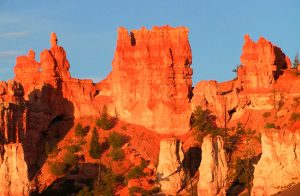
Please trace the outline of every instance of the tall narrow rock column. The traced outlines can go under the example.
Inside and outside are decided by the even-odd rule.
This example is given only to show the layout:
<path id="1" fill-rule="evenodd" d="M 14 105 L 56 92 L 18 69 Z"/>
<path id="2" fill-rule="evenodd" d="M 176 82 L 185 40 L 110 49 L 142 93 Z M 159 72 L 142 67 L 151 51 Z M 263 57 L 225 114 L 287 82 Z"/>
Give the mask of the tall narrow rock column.
<path id="1" fill-rule="evenodd" d="M 226 194 L 225 190 L 227 178 L 227 173 L 228 169 L 225 155 L 225 151 L 223 147 L 223 140 L 219 135 L 215 138 L 209 135 L 203 139 L 202 150 L 202 161 L 199 168 L 198 196 L 214 196 L 216 195 L 221 196 L 225 196 Z"/>
<path id="2" fill-rule="evenodd" d="M 159 179 L 161 185 L 161 189 L 164 193 L 169 194 L 175 195 L 183 186 L 184 184 L 185 174 L 182 166 L 182 162 L 184 158 L 184 155 L 182 149 L 182 144 L 177 139 L 173 138 L 168 138 L 170 139 L 165 139 L 161 141 L 160 146 L 159 162 L 157 170 L 157 175 Z"/>
<path id="3" fill-rule="evenodd" d="M 18 143 L 12 143 L 10 144 L 4 145 L 4 153 L 3 157 L 0 158 L 0 191 L 1 195 L 24 196 L 28 196 L 29 194 L 30 184 L 28 178 L 28 170 L 27 165 L 24 159 L 24 153 L 23 149 L 22 144 Z"/>

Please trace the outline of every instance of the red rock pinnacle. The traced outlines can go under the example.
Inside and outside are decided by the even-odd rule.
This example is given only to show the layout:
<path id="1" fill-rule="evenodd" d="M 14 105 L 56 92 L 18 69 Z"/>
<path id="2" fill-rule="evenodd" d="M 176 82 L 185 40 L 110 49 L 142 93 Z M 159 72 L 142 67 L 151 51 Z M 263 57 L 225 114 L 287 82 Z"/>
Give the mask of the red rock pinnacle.
<path id="1" fill-rule="evenodd" d="M 50 40 L 51 48 L 57 46 L 57 40 L 58 42 L 57 37 L 55 32 L 52 32 L 50 36 Z"/>

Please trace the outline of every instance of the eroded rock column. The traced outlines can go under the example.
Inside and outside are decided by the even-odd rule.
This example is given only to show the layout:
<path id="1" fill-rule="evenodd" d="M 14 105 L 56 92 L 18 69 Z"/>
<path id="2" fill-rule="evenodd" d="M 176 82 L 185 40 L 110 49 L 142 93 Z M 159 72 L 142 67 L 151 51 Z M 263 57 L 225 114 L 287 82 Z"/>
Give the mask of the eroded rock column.
<path id="1" fill-rule="evenodd" d="M 213 196 L 217 195 L 222 196 L 227 194 L 225 190 L 227 179 L 227 173 L 228 169 L 225 155 L 225 151 L 223 147 L 223 140 L 219 135 L 215 138 L 209 135 L 203 139 L 202 150 L 202 158 L 199 170 L 198 194 L 200 196 Z"/>
<path id="2" fill-rule="evenodd" d="M 257 196 L 264 195 L 271 195 L 286 189 L 300 182 L 300 148 L 300 135 L 299 130 L 296 134 L 288 130 L 279 130 L 275 132 L 272 130 L 274 132 L 263 132 L 261 137 L 262 147 L 262 155 L 258 163 L 255 167 L 254 173 L 253 186 L 252 190 L 251 195 Z"/>
<path id="3" fill-rule="evenodd" d="M 185 176 L 184 171 L 182 166 L 182 162 L 184 158 L 184 155 L 182 150 L 182 146 L 181 142 L 174 138 L 168 138 L 170 139 L 165 139 L 161 141 L 160 146 L 159 162 L 157 170 L 157 175 L 161 185 L 161 189 L 164 193 L 169 194 L 174 194 L 174 195 L 183 187 L 184 183 Z"/>
<path id="4" fill-rule="evenodd" d="M 0 191 L 1 195 L 10 195 L 14 196 L 17 195 L 21 196 L 25 196 L 29 195 L 30 184 L 28 178 L 28 170 L 27 165 L 24 158 L 24 153 L 22 144 L 18 143 L 13 143 L 15 144 L 9 144 L 2 146 L 2 150 L 4 150 L 4 154 L 2 158 L 1 156 L 0 163 Z"/>

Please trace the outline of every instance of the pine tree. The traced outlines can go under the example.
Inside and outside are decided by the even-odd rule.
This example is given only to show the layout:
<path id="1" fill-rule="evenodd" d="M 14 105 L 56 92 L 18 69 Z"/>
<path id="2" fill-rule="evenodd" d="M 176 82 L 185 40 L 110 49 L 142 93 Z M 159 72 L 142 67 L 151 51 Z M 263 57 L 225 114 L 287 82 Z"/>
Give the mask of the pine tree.
<path id="1" fill-rule="evenodd" d="M 297 51 L 295 58 L 294 57 L 293 67 L 297 69 L 299 64 L 299 58 L 298 53 Z"/>
<path id="2" fill-rule="evenodd" d="M 101 149 L 100 145 L 98 139 L 99 141 L 99 136 L 97 131 L 96 128 L 94 128 L 92 134 L 91 140 L 90 142 L 90 146 L 89 153 L 92 158 L 97 159 L 100 157 Z"/>
<path id="3" fill-rule="evenodd" d="M 104 130 L 108 130 L 112 128 L 113 126 L 113 124 L 110 119 L 107 113 L 107 107 L 105 106 L 104 105 L 102 113 L 100 117 L 101 118 L 97 120 L 96 123 L 98 127 L 103 129 Z"/>

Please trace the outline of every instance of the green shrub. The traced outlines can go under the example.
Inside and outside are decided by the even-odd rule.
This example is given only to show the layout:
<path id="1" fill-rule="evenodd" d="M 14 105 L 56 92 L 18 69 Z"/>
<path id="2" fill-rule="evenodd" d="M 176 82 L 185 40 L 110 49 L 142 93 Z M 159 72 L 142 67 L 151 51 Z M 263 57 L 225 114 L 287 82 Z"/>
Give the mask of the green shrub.
<path id="1" fill-rule="evenodd" d="M 97 159 L 100 157 L 101 151 L 101 147 L 98 140 L 99 140 L 98 132 L 97 131 L 95 127 L 93 130 L 91 139 L 90 144 L 89 154 L 92 158 Z"/>
<path id="2" fill-rule="evenodd" d="M 141 195 L 145 195 L 145 190 L 143 188 L 136 186 L 132 186 L 134 187 L 130 187 L 129 190 L 129 195 L 132 196 L 137 195 L 134 193 L 141 193 Z"/>
<path id="3" fill-rule="evenodd" d="M 75 136 L 79 137 L 83 137 L 86 136 L 89 129 L 89 127 L 88 126 L 84 128 L 82 126 L 80 123 L 78 123 L 75 128 Z"/>
<path id="4" fill-rule="evenodd" d="M 78 145 L 72 145 L 65 147 L 67 148 L 67 152 L 68 151 L 71 153 L 75 153 L 81 151 L 81 147 Z"/>
<path id="5" fill-rule="evenodd" d="M 58 150 L 57 145 L 55 145 L 51 148 L 51 145 L 50 147 L 51 151 L 50 149 L 50 153 L 49 156 L 54 157 L 58 155 L 59 151 L 59 148 Z"/>
<path id="6" fill-rule="evenodd" d="M 253 175 L 254 169 L 253 164 L 252 164 L 250 159 L 242 159 L 238 158 L 236 163 L 235 168 L 236 176 L 237 180 L 250 190 L 251 188 L 251 182 L 253 179 Z"/>
<path id="7" fill-rule="evenodd" d="M 112 128 L 113 128 L 113 123 L 109 117 L 107 113 L 107 108 L 105 107 L 104 106 L 103 111 L 99 119 L 96 120 L 96 125 L 100 128 L 104 130 L 108 130 Z"/>
<path id="8" fill-rule="evenodd" d="M 216 119 L 211 113 L 209 110 L 203 110 L 199 105 L 193 112 L 191 118 L 191 123 L 192 127 L 196 128 L 199 131 L 208 131 L 208 132 L 216 128 L 215 123 L 215 119 Z"/>
<path id="9" fill-rule="evenodd" d="M 269 112 L 264 112 L 263 115 L 264 118 L 267 118 L 271 116 L 271 113 Z"/>
<path id="10" fill-rule="evenodd" d="M 101 173 L 101 179 L 99 183 L 100 183 L 98 186 L 97 181 L 94 187 L 94 192 L 93 190 L 94 195 L 98 195 L 113 196 L 115 191 L 117 180 L 117 176 L 113 173 L 111 169 L 105 169 L 105 171 Z"/>
<path id="11" fill-rule="evenodd" d="M 58 176 L 60 176 L 66 173 L 67 171 L 67 167 L 66 163 L 62 162 L 55 162 L 51 164 L 50 167 L 50 172 L 55 175 Z"/>
<path id="12" fill-rule="evenodd" d="M 123 149 L 118 148 L 116 149 L 112 149 L 111 153 L 110 151 L 110 155 L 112 159 L 112 160 L 117 161 L 123 160 L 125 156 Z"/>
<path id="13" fill-rule="evenodd" d="M 129 188 L 129 195 L 131 196 L 135 196 L 137 192 L 138 193 L 139 193 L 143 196 L 150 195 L 154 195 L 160 192 L 160 188 L 159 187 L 155 187 L 151 190 L 146 190 L 141 187 L 136 186 L 132 186 L 134 187 Z"/>
<path id="14" fill-rule="evenodd" d="M 44 149 L 46 155 L 50 154 L 52 149 L 51 149 L 50 145 L 46 140 L 45 144 Z"/>
<path id="15" fill-rule="evenodd" d="M 292 106 L 297 107 L 300 105 L 300 96 L 297 96 L 293 98 L 294 104 L 293 102 Z"/>
<path id="16" fill-rule="evenodd" d="M 136 179 L 147 175 L 143 172 L 144 169 L 147 165 L 147 163 L 143 160 L 139 166 L 136 166 L 131 169 L 128 173 L 127 175 L 127 179 Z"/>
<path id="17" fill-rule="evenodd" d="M 108 138 L 108 142 L 110 145 L 111 146 L 115 149 L 122 147 L 126 141 L 126 137 L 123 135 L 116 132 L 112 132 L 109 136 Z"/>
<path id="18" fill-rule="evenodd" d="M 296 121 L 300 120 L 300 113 L 294 112 L 291 114 L 290 120 L 292 121 Z"/>
<path id="19" fill-rule="evenodd" d="M 220 134 L 220 132 L 215 122 L 216 118 L 217 117 L 213 116 L 209 110 L 203 110 L 200 106 L 196 106 L 198 107 L 192 112 L 190 123 L 192 128 L 195 128 L 194 134 L 197 140 L 202 140 L 203 135 L 211 134 L 215 136 L 216 135 Z M 199 133 L 203 133 L 202 135 Z"/>
<path id="20" fill-rule="evenodd" d="M 63 159 L 64 163 L 65 163 L 70 166 L 72 166 L 76 164 L 77 163 L 77 159 L 76 155 L 68 151 L 66 151 L 68 152 L 64 154 Z"/>
<path id="21" fill-rule="evenodd" d="M 85 139 L 83 138 L 79 138 L 76 143 L 77 145 L 82 146 L 80 145 L 85 145 L 87 143 Z"/>
<path id="22" fill-rule="evenodd" d="M 265 125 L 266 130 L 267 129 L 276 128 L 275 124 L 273 123 L 269 123 L 268 121 Z"/>
<path id="23" fill-rule="evenodd" d="M 89 190 L 89 187 L 85 186 L 75 195 L 78 196 L 93 196 L 93 192 Z"/>

